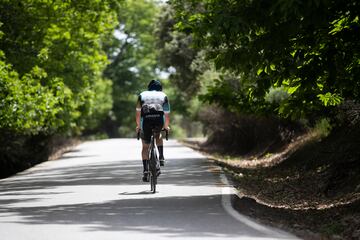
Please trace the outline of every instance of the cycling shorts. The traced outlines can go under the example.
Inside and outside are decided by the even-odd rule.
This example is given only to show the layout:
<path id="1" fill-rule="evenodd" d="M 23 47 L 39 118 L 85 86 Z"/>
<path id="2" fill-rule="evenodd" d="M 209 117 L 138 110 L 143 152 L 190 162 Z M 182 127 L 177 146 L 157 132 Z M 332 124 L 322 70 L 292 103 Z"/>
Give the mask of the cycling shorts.
<path id="1" fill-rule="evenodd" d="M 154 136 L 158 137 L 164 125 L 165 119 L 164 113 L 162 112 L 158 112 L 160 113 L 154 113 L 142 116 L 141 121 L 141 138 L 146 144 L 150 144 L 151 140 L 152 130 L 156 130 L 156 135 Z"/>

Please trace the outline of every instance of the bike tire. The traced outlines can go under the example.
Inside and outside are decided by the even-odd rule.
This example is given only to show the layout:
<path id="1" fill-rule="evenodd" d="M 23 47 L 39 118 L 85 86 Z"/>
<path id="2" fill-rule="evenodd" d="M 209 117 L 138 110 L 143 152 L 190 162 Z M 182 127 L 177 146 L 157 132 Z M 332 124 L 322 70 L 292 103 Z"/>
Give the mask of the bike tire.
<path id="1" fill-rule="evenodd" d="M 150 178 L 151 192 L 154 193 L 156 192 L 157 177 L 156 172 L 157 174 L 156 167 L 156 157 L 157 159 L 156 153 L 153 149 L 151 152 L 149 164 L 150 172 Z"/>
<path id="2" fill-rule="evenodd" d="M 151 187 L 151 192 L 154 193 L 156 192 L 156 175 L 151 175 L 150 181 Z"/>

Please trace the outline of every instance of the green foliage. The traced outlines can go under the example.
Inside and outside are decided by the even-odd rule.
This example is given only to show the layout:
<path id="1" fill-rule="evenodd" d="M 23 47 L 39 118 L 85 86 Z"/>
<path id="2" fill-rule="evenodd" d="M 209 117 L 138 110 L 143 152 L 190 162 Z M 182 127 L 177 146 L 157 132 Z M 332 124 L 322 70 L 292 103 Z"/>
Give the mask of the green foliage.
<path id="1" fill-rule="evenodd" d="M 242 110 L 250 108 L 256 112 L 276 112 L 282 116 L 295 119 L 327 113 L 326 109 L 330 109 L 338 105 L 345 100 L 360 100 L 360 86 L 358 78 L 360 72 L 359 55 L 360 44 L 359 33 L 359 2 L 355 0 L 344 2 L 340 0 L 332 1 L 323 0 L 289 1 L 280 0 L 274 1 L 258 0 L 254 1 L 208 0 L 198 1 L 183 0 L 170 2 L 176 10 L 177 20 L 177 28 L 183 32 L 192 34 L 194 44 L 197 48 L 206 50 L 208 59 L 214 61 L 215 67 L 220 70 L 226 70 L 240 76 L 238 83 L 241 87 L 235 90 L 242 92 L 230 93 L 227 89 L 228 82 L 222 79 L 213 86 L 205 99 L 209 101 Z M 286 89 L 289 95 L 274 104 L 264 101 L 274 89 Z"/>
<path id="2" fill-rule="evenodd" d="M 0 95 L 1 99 L 0 122 L 0 128 L 30 134 L 37 134 L 41 132 L 54 133 L 62 124 L 60 119 L 58 119 L 58 114 L 62 112 L 61 103 L 67 96 L 65 95 L 64 86 L 60 81 L 54 82 L 51 87 L 41 85 L 41 80 L 46 77 L 46 73 L 42 69 L 35 67 L 28 73 L 19 78 L 18 74 L 2 61 L 0 61 L 0 76 L 1 82 Z"/>
<path id="3" fill-rule="evenodd" d="M 109 81 L 102 78 L 102 72 L 108 62 L 102 48 L 102 41 L 110 35 L 116 23 L 116 15 L 113 9 L 117 4 L 116 0 L 98 1 L 94 0 L 90 1 L 65 1 L 57 0 L 51 1 L 17 0 L 11 1 L 1 0 L 0 8 L 1 36 L 0 42 L 1 56 L 0 62 L 1 66 L 1 124 L 0 128 L 7 129 L 25 134 L 53 134 L 59 132 L 65 132 L 69 134 L 79 134 L 82 130 L 93 127 L 106 116 L 111 107 L 111 86 Z"/>
<path id="4" fill-rule="evenodd" d="M 108 134 L 112 136 L 126 136 L 131 137 L 134 135 L 135 123 L 135 106 L 138 94 L 145 89 L 149 81 L 157 76 L 157 52 L 155 49 L 155 44 L 154 29 L 159 9 L 157 5 L 154 1 L 138 0 L 140 1 L 128 0 L 123 3 L 117 12 L 118 24 L 115 30 L 115 34 L 107 39 L 104 48 L 111 62 L 107 67 L 103 75 L 111 80 L 113 87 L 113 106 L 112 111 L 114 114 L 115 118 L 111 120 L 113 128 Z"/>
<path id="5" fill-rule="evenodd" d="M 313 130 L 316 135 L 321 138 L 327 137 L 331 132 L 332 128 L 332 126 L 329 119 L 328 118 L 325 118 L 318 120 L 315 125 Z"/>
<path id="6" fill-rule="evenodd" d="M 173 109 L 177 109 L 179 113 L 189 114 L 190 104 L 192 98 L 196 97 L 201 88 L 200 75 L 209 68 L 203 56 L 203 52 L 196 49 L 192 48 L 193 41 L 191 35 L 180 32 L 174 28 L 175 20 L 175 12 L 171 5 L 164 5 L 157 24 L 156 32 L 157 40 L 157 47 L 159 50 L 159 62 L 163 70 L 170 73 L 169 77 L 171 85 L 175 90 L 173 93 L 173 103 L 178 105 Z"/>
<path id="7" fill-rule="evenodd" d="M 280 104 L 289 98 L 291 90 L 290 92 L 282 86 L 280 87 L 272 87 L 270 88 L 268 93 L 265 96 L 265 100 L 270 103 L 275 104 Z"/>
<path id="8" fill-rule="evenodd" d="M 343 100 L 343 98 L 337 94 L 333 94 L 328 92 L 325 94 L 319 94 L 317 95 L 321 101 L 322 101 L 325 106 L 335 106 L 340 104 Z"/>
<path id="9" fill-rule="evenodd" d="M 112 32 L 117 23 L 116 18 L 116 11 L 119 7 L 120 0 L 106 0 L 102 1 L 94 0 L 54 0 L 50 1 L 38 0 L 0 0 L 0 170 L 0 177 L 5 177 L 18 171 L 22 170 L 47 159 L 54 145 L 60 147 L 53 139 L 65 136 L 72 137 L 96 128 L 103 119 L 108 116 L 112 105 L 112 87 L 111 82 L 103 77 L 102 73 L 108 61 L 103 48 L 104 42 Z"/>

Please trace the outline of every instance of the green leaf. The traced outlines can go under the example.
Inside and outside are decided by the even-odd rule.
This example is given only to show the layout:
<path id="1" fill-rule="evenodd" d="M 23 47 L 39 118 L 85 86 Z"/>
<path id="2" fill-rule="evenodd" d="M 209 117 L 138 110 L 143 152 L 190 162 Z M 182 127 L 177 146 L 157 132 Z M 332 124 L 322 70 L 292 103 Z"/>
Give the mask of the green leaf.
<path id="1" fill-rule="evenodd" d="M 274 71 L 276 70 L 276 68 L 275 64 L 271 64 L 270 67 L 271 70 Z"/>
<path id="2" fill-rule="evenodd" d="M 324 87 L 325 86 L 321 83 L 318 82 L 316 83 L 320 91 L 322 91 Z"/>
<path id="3" fill-rule="evenodd" d="M 291 95 L 297 91 L 301 86 L 302 85 L 298 85 L 296 86 L 287 88 L 287 92 Z"/>
<path id="4" fill-rule="evenodd" d="M 319 94 L 317 95 L 320 100 L 324 105 L 325 106 L 335 106 L 340 104 L 343 100 L 343 99 L 339 94 L 327 92 L 326 94 Z"/>

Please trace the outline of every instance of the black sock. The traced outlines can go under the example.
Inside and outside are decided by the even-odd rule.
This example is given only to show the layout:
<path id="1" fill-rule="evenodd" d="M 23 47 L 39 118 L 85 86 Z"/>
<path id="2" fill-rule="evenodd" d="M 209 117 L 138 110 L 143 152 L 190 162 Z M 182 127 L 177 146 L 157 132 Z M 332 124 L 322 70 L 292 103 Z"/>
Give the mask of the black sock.
<path id="1" fill-rule="evenodd" d="M 163 146 L 156 146 L 158 147 L 159 155 L 159 159 L 164 159 L 163 152 Z"/>
<path id="2" fill-rule="evenodd" d="M 143 169 L 144 173 L 146 171 L 148 171 L 148 160 L 142 160 L 143 162 L 143 168 L 144 170 Z"/>

